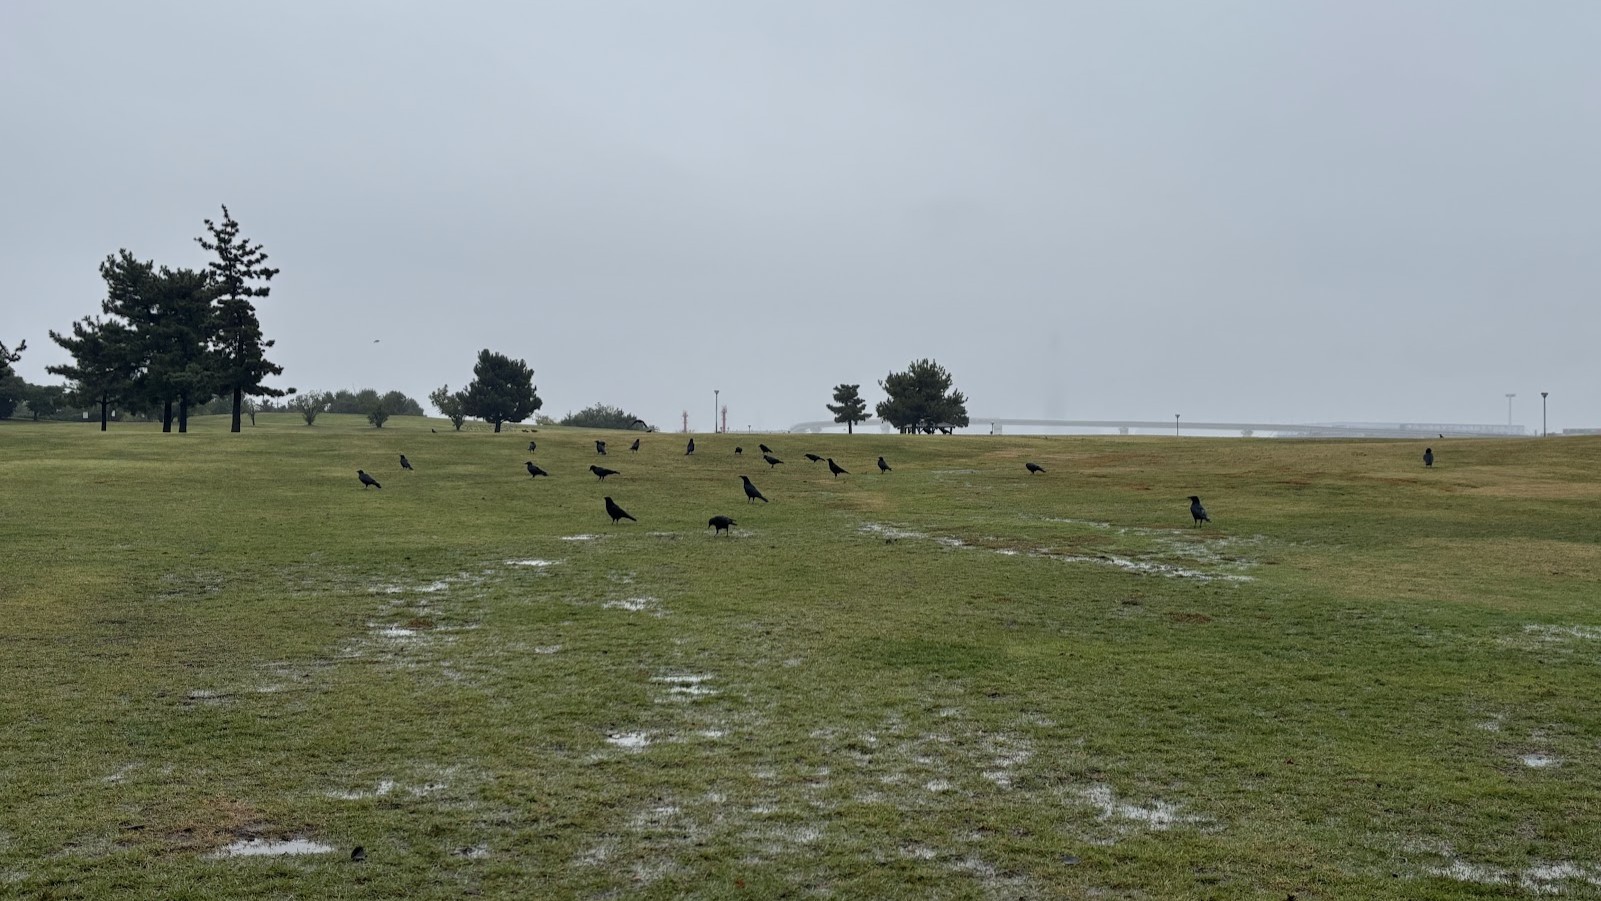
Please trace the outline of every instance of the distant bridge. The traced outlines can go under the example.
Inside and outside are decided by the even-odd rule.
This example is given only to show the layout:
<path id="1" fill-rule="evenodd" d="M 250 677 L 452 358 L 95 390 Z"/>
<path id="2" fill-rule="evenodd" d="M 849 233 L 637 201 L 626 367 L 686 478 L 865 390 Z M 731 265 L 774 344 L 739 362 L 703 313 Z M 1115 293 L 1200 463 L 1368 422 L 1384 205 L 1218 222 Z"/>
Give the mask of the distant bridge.
<path id="1" fill-rule="evenodd" d="M 991 434 L 1002 434 L 1006 428 L 1048 428 L 1070 430 L 1116 430 L 1123 434 L 1138 433 L 1178 434 L 1202 432 L 1222 432 L 1248 436 L 1267 433 L 1277 437 L 1308 437 L 1414 438 L 1455 437 L 1527 437 L 1528 433 L 1523 426 L 1491 424 L 1387 423 L 1335 423 L 1331 424 L 1138 420 L 1068 420 L 970 416 L 968 430 L 989 427 Z M 789 432 L 818 432 L 841 427 L 840 423 L 828 420 L 797 423 L 789 428 Z M 876 417 L 859 424 L 865 427 L 875 426 L 892 431 L 894 427 Z"/>

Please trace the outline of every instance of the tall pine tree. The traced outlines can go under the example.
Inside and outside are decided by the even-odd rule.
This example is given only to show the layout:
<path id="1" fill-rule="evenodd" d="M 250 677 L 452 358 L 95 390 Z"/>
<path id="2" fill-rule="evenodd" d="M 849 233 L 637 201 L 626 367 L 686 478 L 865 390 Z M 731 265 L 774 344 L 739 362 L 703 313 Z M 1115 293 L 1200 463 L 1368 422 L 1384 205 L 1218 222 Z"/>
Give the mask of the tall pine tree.
<path id="1" fill-rule="evenodd" d="M 220 390 L 232 396 L 232 432 L 240 432 L 244 396 L 283 396 L 289 392 L 262 384 L 265 379 L 282 373 L 283 368 L 267 360 L 264 352 L 276 342 L 264 339 L 252 297 L 267 297 L 271 290 L 267 284 L 280 270 L 264 266 L 268 256 L 259 244 L 253 244 L 239 235 L 239 226 L 224 204 L 221 226 L 209 219 L 203 220 L 211 239 L 196 237 L 197 242 L 217 256 L 208 266 L 213 289 L 217 292 L 214 339 Z"/>
<path id="2" fill-rule="evenodd" d="M 867 418 L 865 401 L 859 395 L 860 384 L 842 383 L 835 387 L 833 397 L 837 404 L 828 404 L 824 406 L 836 415 L 834 421 L 847 424 L 848 434 L 853 433 L 853 425 L 858 422 L 864 422 Z"/>
<path id="3" fill-rule="evenodd" d="M 52 340 L 73 356 L 74 363 L 46 366 L 47 372 L 63 376 L 72 382 L 67 399 L 80 406 L 99 405 L 101 432 L 107 429 L 110 405 L 118 400 L 128 400 L 134 396 L 133 377 L 128 330 L 119 323 L 86 317 L 72 324 L 72 335 L 63 335 L 51 330 L 49 334 Z"/>

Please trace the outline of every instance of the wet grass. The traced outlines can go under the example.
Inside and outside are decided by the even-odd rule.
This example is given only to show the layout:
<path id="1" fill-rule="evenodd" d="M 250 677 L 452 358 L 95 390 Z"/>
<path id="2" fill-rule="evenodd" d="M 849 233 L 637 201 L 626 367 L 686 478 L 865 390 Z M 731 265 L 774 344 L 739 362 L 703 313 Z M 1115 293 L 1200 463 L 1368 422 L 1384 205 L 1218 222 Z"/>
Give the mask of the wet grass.
<path id="1" fill-rule="evenodd" d="M 1433 443 L 1440 462 L 1426 472 L 1410 442 L 752 435 L 702 436 L 688 458 L 680 435 L 647 435 L 637 457 L 616 434 L 560 430 L 454 433 L 436 422 L 393 418 L 384 430 L 326 414 L 313 428 L 275 416 L 236 436 L 208 417 L 187 437 L 124 425 L 105 435 L 77 425 L 0 424 L 0 723 L 0 894 L 53 898 L 462 896 L 1439 898 L 1601 894 L 1601 707 L 1597 451 L 1591 439 Z M 284 857 L 219 857 L 230 844 L 250 840 L 316 842 L 336 851 Z M 1190 530 L 1186 494 L 1201 494 L 1217 525 Z M 596 436 L 612 440 L 605 483 L 588 474 Z M 600 505 L 607 494 L 641 520 L 612 527 Z M 773 503 L 746 505 L 739 474 L 749 474 Z M 717 512 L 737 519 L 733 535 L 715 538 L 704 521 Z M 840 459 L 853 473 L 835 480 L 806 451 Z M 788 462 L 772 471 L 754 455 L 761 440 Z M 531 481 L 521 465 L 532 457 L 554 475 Z M 384 489 L 362 490 L 355 469 L 376 474 Z"/>

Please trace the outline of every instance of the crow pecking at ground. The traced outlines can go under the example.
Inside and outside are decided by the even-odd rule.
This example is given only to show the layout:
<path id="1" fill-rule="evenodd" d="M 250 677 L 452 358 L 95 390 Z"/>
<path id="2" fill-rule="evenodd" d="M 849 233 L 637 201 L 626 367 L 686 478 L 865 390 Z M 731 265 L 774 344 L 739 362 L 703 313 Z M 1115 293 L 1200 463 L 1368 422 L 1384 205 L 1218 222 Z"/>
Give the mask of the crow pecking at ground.
<path id="1" fill-rule="evenodd" d="M 592 464 L 589 468 L 590 471 L 602 480 L 611 475 L 619 474 L 618 471 Z"/>
<path id="2" fill-rule="evenodd" d="M 401 467 L 408 471 L 414 471 L 413 466 L 404 454 L 401 454 L 399 458 Z"/>
<path id="3" fill-rule="evenodd" d="M 599 455 L 606 455 L 606 441 L 602 440 L 596 440 L 595 443 L 596 450 Z"/>
<path id="4" fill-rule="evenodd" d="M 731 526 L 737 525 L 737 522 L 727 516 L 721 515 L 712 516 L 708 521 L 708 526 L 714 528 L 714 536 L 719 533 L 729 530 Z"/>
<path id="5" fill-rule="evenodd" d="M 764 454 L 771 454 L 776 453 L 770 448 L 764 444 L 759 444 L 759 450 Z"/>
<path id="6" fill-rule="evenodd" d="M 770 453 L 764 453 L 763 456 L 764 461 L 768 462 L 770 466 L 770 469 L 776 467 L 776 465 L 783 464 L 782 460 L 777 458 Z"/>
<path id="7" fill-rule="evenodd" d="M 836 479 L 839 474 L 848 474 L 848 471 L 841 467 L 831 458 L 827 458 L 827 462 L 830 470 Z"/>
<path id="8" fill-rule="evenodd" d="M 381 489 L 381 485 L 371 476 L 358 468 L 357 473 L 359 478 L 364 487 L 364 489 L 369 486 Z"/>
<path id="9" fill-rule="evenodd" d="M 1434 462 L 1434 456 L 1431 448 L 1426 448 L 1423 457 L 1424 465 L 1427 467 L 1432 467 Z"/>
<path id="10" fill-rule="evenodd" d="M 737 455 L 743 455 L 743 448 L 740 446 L 736 446 L 733 452 Z"/>
<path id="11" fill-rule="evenodd" d="M 531 477 L 545 476 L 549 476 L 549 473 L 531 461 L 527 461 L 525 465 L 528 472 Z"/>
<path id="12" fill-rule="evenodd" d="M 630 452 L 635 454 L 639 450 L 640 444 L 640 438 L 635 438 L 630 447 Z"/>
<path id="13" fill-rule="evenodd" d="M 877 460 L 877 465 L 881 473 L 892 471 L 892 468 L 888 465 L 883 456 L 879 456 Z"/>
<path id="14" fill-rule="evenodd" d="M 1033 462 L 1027 462 L 1025 465 L 1027 470 L 1032 474 L 1043 473 L 1047 471 L 1044 468 L 1038 464 Z"/>
<path id="15" fill-rule="evenodd" d="M 637 522 L 637 520 L 616 504 L 610 496 L 604 498 L 606 510 L 614 525 L 622 519 L 627 519 L 631 521 Z"/>
<path id="16" fill-rule="evenodd" d="M 765 504 L 769 502 L 751 481 L 747 476 L 742 475 L 743 485 L 748 504 L 760 498 Z"/>
<path id="17" fill-rule="evenodd" d="M 811 453 L 807 453 L 803 456 L 809 461 L 814 463 L 816 462 L 820 462 L 823 458 L 818 455 Z"/>
<path id="18" fill-rule="evenodd" d="M 1198 496 L 1188 496 L 1191 502 L 1190 511 L 1194 520 L 1194 525 L 1198 527 L 1203 523 L 1211 521 L 1209 516 Z"/>

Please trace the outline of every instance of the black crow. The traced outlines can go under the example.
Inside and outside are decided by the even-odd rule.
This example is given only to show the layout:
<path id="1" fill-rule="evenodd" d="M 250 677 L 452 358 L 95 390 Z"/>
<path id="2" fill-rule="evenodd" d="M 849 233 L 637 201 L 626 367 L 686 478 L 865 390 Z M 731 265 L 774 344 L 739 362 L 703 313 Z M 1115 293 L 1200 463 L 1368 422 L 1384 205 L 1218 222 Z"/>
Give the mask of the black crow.
<path id="1" fill-rule="evenodd" d="M 1047 471 L 1044 468 L 1038 464 L 1033 462 L 1027 462 L 1025 465 L 1027 470 L 1032 474 L 1043 473 Z"/>
<path id="2" fill-rule="evenodd" d="M 688 440 L 685 455 L 692 455 L 695 450 L 695 443 L 693 438 Z"/>
<path id="3" fill-rule="evenodd" d="M 606 441 L 602 440 L 595 440 L 595 446 L 596 450 L 599 455 L 606 455 Z"/>
<path id="4" fill-rule="evenodd" d="M 358 469 L 357 472 L 359 478 L 364 487 L 364 489 L 369 486 L 381 489 L 381 485 L 371 476 L 367 474 L 362 470 Z"/>
<path id="5" fill-rule="evenodd" d="M 611 518 L 614 525 L 622 519 L 627 519 L 631 521 L 637 522 L 637 520 L 620 507 L 609 496 L 604 498 L 606 511 Z"/>
<path id="6" fill-rule="evenodd" d="M 636 438 L 632 443 L 630 447 L 630 451 L 635 453 L 639 450 L 640 444 L 640 439 Z"/>
<path id="7" fill-rule="evenodd" d="M 758 498 L 767 504 L 768 499 L 764 497 L 754 484 L 750 480 L 747 476 L 742 475 L 743 485 L 748 503 L 754 502 Z"/>
<path id="8" fill-rule="evenodd" d="M 708 526 L 714 528 L 714 536 L 719 533 L 729 530 L 730 527 L 738 523 L 726 515 L 718 515 L 708 519 Z"/>
<path id="9" fill-rule="evenodd" d="M 774 456 L 770 453 L 764 453 L 763 456 L 764 461 L 768 462 L 770 466 L 770 469 L 784 462 Z"/>
<path id="10" fill-rule="evenodd" d="M 1194 520 L 1194 524 L 1198 527 L 1205 522 L 1211 522 L 1210 518 L 1200 500 L 1198 496 L 1188 496 L 1191 502 L 1190 511 Z"/>
<path id="11" fill-rule="evenodd" d="M 535 452 L 536 448 L 536 442 L 530 439 L 528 446 L 528 452 Z"/>
<path id="12" fill-rule="evenodd" d="M 404 454 L 400 454 L 400 464 L 403 469 L 410 471 L 414 471 L 413 466 Z"/>
<path id="13" fill-rule="evenodd" d="M 892 468 L 888 465 L 883 456 L 879 456 L 877 460 L 877 465 L 881 473 L 892 471 Z"/>
<path id="14" fill-rule="evenodd" d="M 352 862 L 364 862 L 367 858 L 367 853 L 364 846 L 358 845 L 352 850 L 350 858 Z"/>
<path id="15" fill-rule="evenodd" d="M 437 434 L 437 430 L 432 428 L 430 430 L 432 434 L 433 433 Z"/>
<path id="16" fill-rule="evenodd" d="M 590 471 L 602 480 L 608 476 L 618 474 L 618 471 L 598 466 L 592 464 L 589 468 Z"/>
<path id="17" fill-rule="evenodd" d="M 1433 467 L 1434 456 L 1431 448 L 1426 448 L 1423 457 L 1424 465 L 1427 467 Z"/>
<path id="18" fill-rule="evenodd" d="M 759 449 L 762 453 L 767 454 L 772 454 L 775 452 L 765 444 L 759 444 Z"/>
<path id="19" fill-rule="evenodd" d="M 737 455 L 743 455 L 743 448 L 737 445 L 733 452 Z"/>
<path id="20" fill-rule="evenodd" d="M 839 474 L 848 474 L 848 471 L 841 467 L 830 458 L 827 458 L 827 462 L 830 470 L 836 479 Z"/>
<path id="21" fill-rule="evenodd" d="M 549 476 L 549 473 L 531 461 L 526 461 L 525 466 L 531 477 L 545 476 Z"/>
<path id="22" fill-rule="evenodd" d="M 812 462 L 820 462 L 823 458 L 818 455 L 812 453 L 808 453 L 804 455 L 806 459 Z"/>

